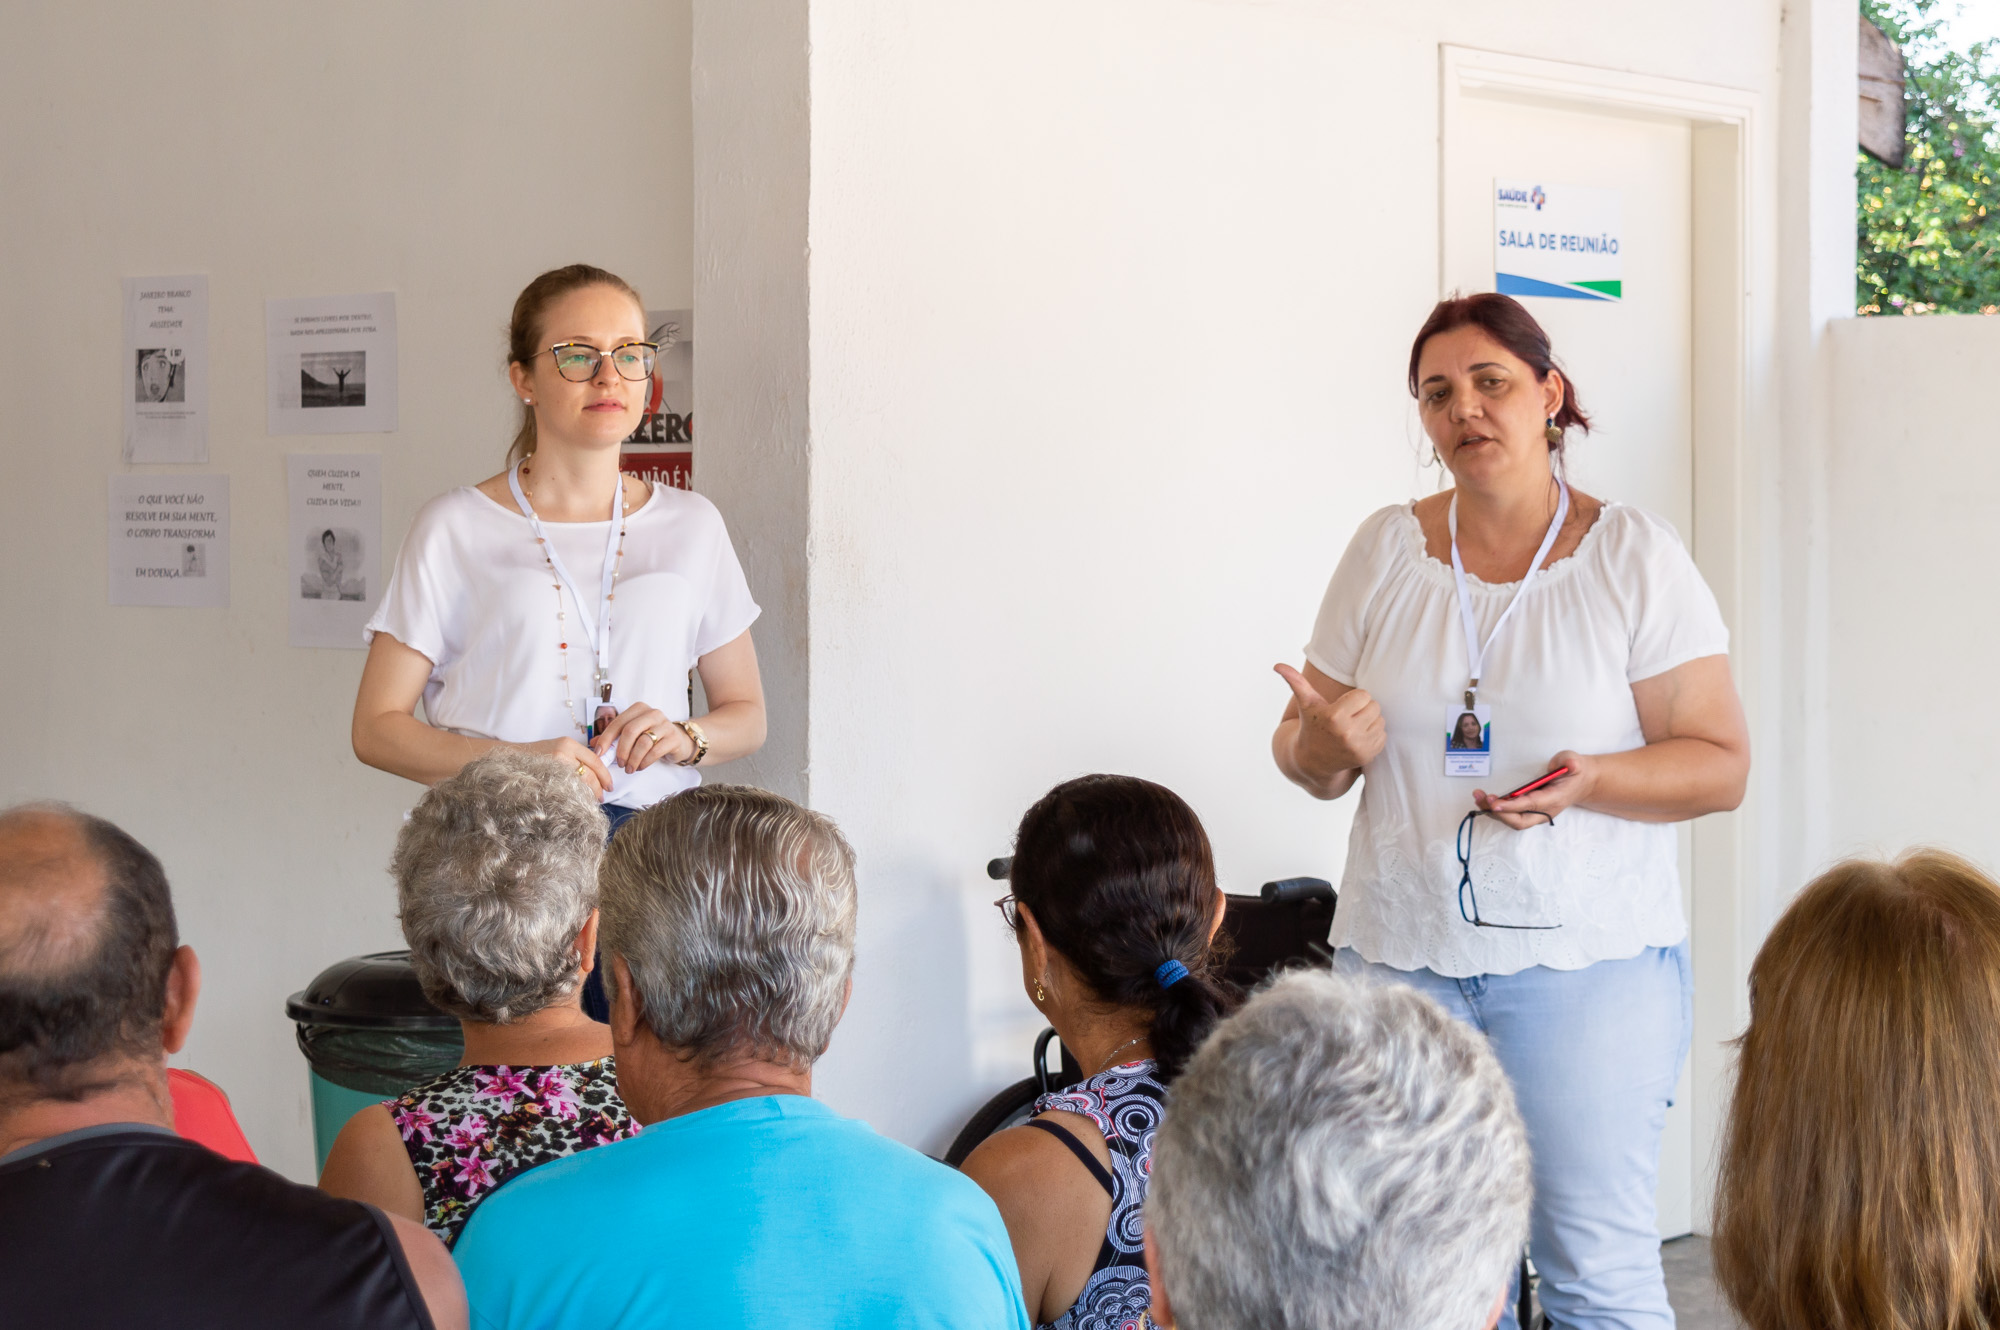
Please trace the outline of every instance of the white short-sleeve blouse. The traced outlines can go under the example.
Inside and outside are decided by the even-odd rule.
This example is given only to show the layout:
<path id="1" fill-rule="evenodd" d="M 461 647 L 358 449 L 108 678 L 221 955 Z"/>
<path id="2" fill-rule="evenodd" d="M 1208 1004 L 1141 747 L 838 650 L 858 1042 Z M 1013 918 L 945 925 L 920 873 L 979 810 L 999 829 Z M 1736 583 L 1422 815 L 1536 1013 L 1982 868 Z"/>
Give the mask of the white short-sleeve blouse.
<path id="1" fill-rule="evenodd" d="M 1491 708 L 1492 774 L 1484 779 L 1444 775 L 1444 734 L 1468 681 L 1467 654 L 1451 568 L 1428 555 L 1413 504 L 1385 507 L 1361 524 L 1331 580 L 1305 657 L 1324 674 L 1372 694 L 1383 712 L 1387 738 L 1383 751 L 1365 767 L 1332 940 L 1374 962 L 1457 977 L 1513 973 L 1534 965 L 1570 970 L 1684 939 L 1675 829 L 1573 807 L 1549 825 L 1516 832 L 1488 817 L 1473 821 L 1472 871 L 1481 917 L 1506 924 L 1559 924 L 1546 932 L 1476 928 L 1460 917 L 1456 833 L 1477 788 L 1500 793 L 1540 775 L 1561 749 L 1597 754 L 1635 749 L 1645 743 L 1630 685 L 1695 659 L 1726 653 L 1729 638 L 1716 601 L 1670 524 L 1641 510 L 1609 502 L 1573 554 L 1550 565 L 1534 580 L 1486 655 L 1478 700 Z M 1467 576 L 1481 637 L 1490 632 L 1520 584 L 1491 584 Z"/>
<path id="2" fill-rule="evenodd" d="M 578 734 L 577 723 L 589 720 L 594 659 L 584 622 L 549 570 L 528 519 L 468 486 L 445 493 L 422 507 L 404 541 L 384 597 L 363 633 L 385 632 L 433 662 L 422 698 L 430 724 L 467 735 L 523 744 Z M 688 672 L 702 656 L 741 635 L 759 615 L 718 510 L 701 495 L 656 484 L 649 499 L 630 514 L 610 627 L 610 671 L 619 708 L 643 701 L 677 720 L 688 719 Z M 609 522 L 543 523 L 550 539 L 587 596 L 599 586 Z M 615 766 L 607 802 L 642 808 L 700 782 L 696 770 L 661 761 L 634 775 Z M 569 645 L 567 703 L 562 642 Z"/>

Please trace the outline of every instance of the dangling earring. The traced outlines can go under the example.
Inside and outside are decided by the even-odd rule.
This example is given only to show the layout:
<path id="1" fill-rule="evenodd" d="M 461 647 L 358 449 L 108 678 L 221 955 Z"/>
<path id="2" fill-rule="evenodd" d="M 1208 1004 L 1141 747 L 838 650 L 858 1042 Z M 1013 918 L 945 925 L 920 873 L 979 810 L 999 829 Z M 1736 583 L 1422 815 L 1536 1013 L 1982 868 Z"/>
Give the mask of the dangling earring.
<path id="1" fill-rule="evenodd" d="M 1046 995 L 1042 981 L 1038 979 L 1035 986 L 1034 999 L 1035 1004 L 1039 1006 L 1046 1001 Z"/>
<path id="2" fill-rule="evenodd" d="M 1547 421 L 1545 436 L 1548 444 L 1552 447 L 1560 445 L 1564 437 L 1564 432 L 1556 423 L 1555 416 L 1550 416 Z"/>

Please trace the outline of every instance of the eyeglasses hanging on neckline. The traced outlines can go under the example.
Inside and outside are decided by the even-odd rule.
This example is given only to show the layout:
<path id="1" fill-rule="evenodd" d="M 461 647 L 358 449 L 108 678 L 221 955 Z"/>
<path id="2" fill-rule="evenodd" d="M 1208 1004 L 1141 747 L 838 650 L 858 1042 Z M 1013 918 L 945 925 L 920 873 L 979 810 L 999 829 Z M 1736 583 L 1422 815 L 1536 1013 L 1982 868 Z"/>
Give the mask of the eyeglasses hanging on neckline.
<path id="1" fill-rule="evenodd" d="M 1495 815 L 1488 810 L 1475 809 L 1466 814 L 1459 825 L 1456 841 L 1457 858 L 1462 870 L 1458 886 L 1458 902 L 1462 919 L 1475 927 L 1516 931 L 1548 931 L 1560 928 L 1560 924 L 1533 925 L 1497 923 L 1483 919 L 1480 915 L 1476 892 L 1471 876 L 1472 827 L 1476 818 Z M 1528 815 L 1542 816 L 1548 825 L 1553 826 L 1554 816 L 1539 810 L 1526 810 Z"/>

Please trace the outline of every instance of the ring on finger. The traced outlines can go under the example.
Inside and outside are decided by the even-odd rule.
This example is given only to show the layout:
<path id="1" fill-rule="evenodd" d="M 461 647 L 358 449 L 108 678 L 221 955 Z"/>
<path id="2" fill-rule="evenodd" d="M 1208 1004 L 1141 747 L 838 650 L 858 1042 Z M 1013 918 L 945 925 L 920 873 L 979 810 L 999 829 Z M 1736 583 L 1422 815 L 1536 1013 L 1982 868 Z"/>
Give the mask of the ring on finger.
<path id="1" fill-rule="evenodd" d="M 576 774 L 580 776 L 588 776 L 588 769 L 586 764 L 579 762 L 576 767 Z"/>
<path id="2" fill-rule="evenodd" d="M 660 742 L 661 736 L 657 731 L 650 729 L 644 732 L 646 738 L 655 743 Z"/>

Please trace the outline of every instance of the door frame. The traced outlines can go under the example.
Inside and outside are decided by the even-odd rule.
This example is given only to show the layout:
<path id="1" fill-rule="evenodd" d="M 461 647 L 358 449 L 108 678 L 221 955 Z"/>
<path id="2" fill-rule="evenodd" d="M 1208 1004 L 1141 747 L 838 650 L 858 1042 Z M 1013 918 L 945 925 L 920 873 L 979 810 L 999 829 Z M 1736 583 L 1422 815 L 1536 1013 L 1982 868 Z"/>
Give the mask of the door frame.
<path id="1" fill-rule="evenodd" d="M 1631 118 L 1679 121 L 1691 127 L 1692 252 L 1691 335 L 1693 510 L 1691 553 L 1718 601 L 1731 635 L 1738 681 L 1757 677 L 1745 657 L 1755 649 L 1749 572 L 1754 543 L 1749 525 L 1746 385 L 1751 381 L 1748 285 L 1752 168 L 1761 98 L 1746 90 L 1441 43 L 1438 205 L 1438 286 L 1442 297 L 1446 279 L 1446 171 L 1463 133 L 1462 124 L 1480 101 L 1509 101 Z M 1753 803 L 1748 799 L 1741 810 L 1700 818 L 1692 825 L 1692 908 L 1689 921 L 1694 981 L 1689 1087 L 1693 1137 L 1694 1231 L 1709 1232 L 1718 1148 L 1734 1065 L 1726 1045 L 1748 1024 L 1747 974 L 1756 943 L 1751 913 Z M 1748 690 L 1744 700 L 1755 732 L 1759 700 Z"/>

